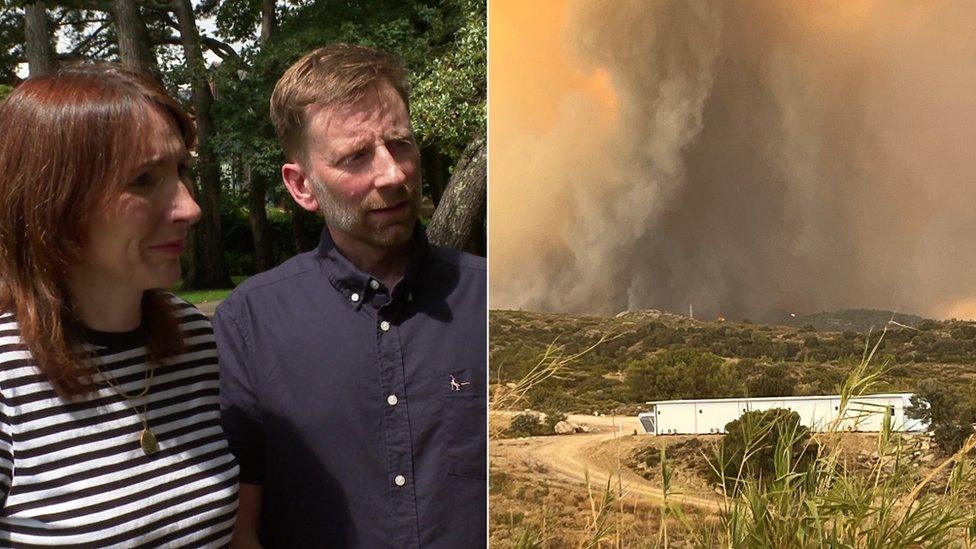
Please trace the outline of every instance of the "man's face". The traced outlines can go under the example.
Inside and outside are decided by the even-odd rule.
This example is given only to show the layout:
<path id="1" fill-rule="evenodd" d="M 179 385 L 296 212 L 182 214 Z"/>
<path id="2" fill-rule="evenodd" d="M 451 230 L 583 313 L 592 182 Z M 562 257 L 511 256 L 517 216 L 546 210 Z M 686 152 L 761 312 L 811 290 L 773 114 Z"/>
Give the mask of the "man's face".
<path id="1" fill-rule="evenodd" d="M 310 108 L 306 140 L 306 158 L 305 176 L 333 237 L 340 248 L 356 245 L 379 249 L 399 247 L 409 242 L 418 216 L 421 196 L 420 158 L 406 107 L 392 86 L 382 82 L 359 101 L 350 105 Z"/>

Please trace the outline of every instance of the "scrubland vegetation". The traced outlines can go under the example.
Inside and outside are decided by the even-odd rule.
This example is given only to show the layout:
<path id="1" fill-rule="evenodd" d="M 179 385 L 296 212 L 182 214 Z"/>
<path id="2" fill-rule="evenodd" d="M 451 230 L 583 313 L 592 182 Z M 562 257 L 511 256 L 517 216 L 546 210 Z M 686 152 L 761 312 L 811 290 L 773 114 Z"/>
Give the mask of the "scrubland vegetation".
<path id="1" fill-rule="evenodd" d="M 960 446 L 970 423 L 976 421 L 976 323 L 965 321 L 935 321 L 903 315 L 897 318 L 915 324 L 889 324 L 881 319 L 893 317 L 891 313 L 858 310 L 791 319 L 800 326 L 772 326 L 738 322 L 706 322 L 654 311 L 634 312 L 612 317 L 577 317 L 561 314 L 513 311 L 491 311 L 491 381 L 501 385 L 514 383 L 536 366 L 538 358 L 555 340 L 568 355 L 582 352 L 603 338 L 607 339 L 573 361 L 544 383 L 535 384 L 524 396 L 524 408 L 586 413 L 595 411 L 634 414 L 643 402 L 666 399 L 835 394 L 852 369 L 860 363 L 870 338 L 874 341 L 883 328 L 887 330 L 876 350 L 875 363 L 887 365 L 872 387 L 875 392 L 915 392 L 933 402 L 943 402 L 932 418 L 949 453 Z M 824 326 L 874 326 L 874 331 L 818 332 L 812 323 Z"/>
<path id="2" fill-rule="evenodd" d="M 514 312 L 492 312 L 492 363 L 496 394 L 509 395 L 506 408 L 538 407 L 553 410 L 633 412 L 633 401 L 749 395 L 840 393 L 843 408 L 855 396 L 886 391 L 916 391 L 929 403 L 913 412 L 932 421 L 935 439 L 892 432 L 889 416 L 877 435 L 844 434 L 838 426 L 821 433 L 811 433 L 793 412 L 782 410 L 752 413 L 730 422 L 723 437 L 632 437 L 607 443 L 637 445 L 622 467 L 634 470 L 661 488 L 664 498 L 650 499 L 627 493 L 619 479 L 596 491 L 558 481 L 540 464 L 492 459 L 492 544 L 502 547 L 860 547 L 868 548 L 971 547 L 976 543 L 976 472 L 972 378 L 976 372 L 972 323 L 921 321 L 914 326 L 892 324 L 886 333 L 827 333 L 805 328 L 706 323 L 658 313 L 632 313 L 616 319 Z M 709 489 L 717 507 L 709 510 L 680 505 L 668 496 L 690 488 L 686 478 L 698 478 Z M 553 339 L 563 343 L 555 357 L 572 356 L 573 360 L 538 360 L 553 355 Z M 556 367 L 539 375 L 541 363 Z M 524 384 L 526 373 L 538 383 Z"/>

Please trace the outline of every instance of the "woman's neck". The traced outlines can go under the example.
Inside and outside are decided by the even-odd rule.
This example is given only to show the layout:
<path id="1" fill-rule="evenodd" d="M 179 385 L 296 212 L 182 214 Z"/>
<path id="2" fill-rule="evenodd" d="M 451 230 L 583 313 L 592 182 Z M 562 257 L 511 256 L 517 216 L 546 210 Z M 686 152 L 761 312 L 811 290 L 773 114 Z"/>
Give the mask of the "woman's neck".
<path id="1" fill-rule="evenodd" d="M 137 329 L 141 325 L 143 292 L 126 289 L 99 281 L 84 280 L 83 276 L 69 277 L 68 285 L 74 314 L 83 325 L 94 330 L 108 332 L 125 332 Z"/>

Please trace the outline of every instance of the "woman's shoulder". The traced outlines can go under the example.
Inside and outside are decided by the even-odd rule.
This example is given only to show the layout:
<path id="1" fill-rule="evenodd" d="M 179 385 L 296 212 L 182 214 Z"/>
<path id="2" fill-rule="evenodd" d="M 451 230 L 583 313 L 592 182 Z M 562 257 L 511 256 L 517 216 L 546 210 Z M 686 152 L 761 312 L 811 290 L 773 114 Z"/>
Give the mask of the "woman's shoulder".
<path id="1" fill-rule="evenodd" d="M 18 322 L 14 313 L 7 311 L 0 311 L 0 355 L 13 344 L 21 343 L 21 334 Z"/>
<path id="2" fill-rule="evenodd" d="M 5 379 L 16 373 L 35 373 L 33 359 L 21 336 L 20 329 L 14 314 L 8 311 L 2 311 L 0 315 L 0 378 Z"/>
<path id="3" fill-rule="evenodd" d="M 209 327 L 210 321 L 209 317 L 193 304 L 170 292 L 162 292 L 162 295 L 167 299 L 171 306 L 175 317 L 181 325 L 189 323 L 204 323 Z"/>

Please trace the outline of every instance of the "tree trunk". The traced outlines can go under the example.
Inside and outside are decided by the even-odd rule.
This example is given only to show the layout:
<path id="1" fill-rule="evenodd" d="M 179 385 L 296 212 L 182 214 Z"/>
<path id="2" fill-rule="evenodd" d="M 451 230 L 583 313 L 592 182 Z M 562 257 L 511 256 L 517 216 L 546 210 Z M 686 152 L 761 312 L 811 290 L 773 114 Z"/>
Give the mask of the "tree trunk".
<path id="1" fill-rule="evenodd" d="M 425 192 L 434 204 L 439 204 L 448 182 L 448 169 L 445 156 L 439 152 L 438 148 L 432 145 L 421 149 L 422 167 L 422 171 L 424 178 Z"/>
<path id="2" fill-rule="evenodd" d="M 265 173 L 256 173 L 248 163 L 245 167 L 246 181 L 248 188 L 248 202 L 249 220 L 255 252 L 255 267 L 258 273 L 274 267 L 274 257 L 267 219 L 266 206 L 266 194 L 268 181 Z M 262 14 L 260 34 L 260 42 L 262 47 L 266 46 L 276 28 L 275 0 L 262 0 Z"/>
<path id="3" fill-rule="evenodd" d="M 159 80 L 159 69 L 154 55 L 150 49 L 147 32 L 135 0 L 112 0 L 112 9 L 117 31 L 119 50 L 122 64 L 134 70 L 148 74 Z"/>
<path id="4" fill-rule="evenodd" d="M 487 173 L 487 165 L 485 141 L 484 137 L 477 137 L 465 148 L 427 228 L 428 237 L 431 242 L 438 245 L 467 251 L 481 255 L 485 253 L 485 236 Z"/>
<path id="5" fill-rule="evenodd" d="M 219 166 L 210 142 L 213 129 L 210 110 L 213 102 L 213 97 L 208 79 L 198 33 L 191 5 L 189 0 L 171 0 L 173 9 L 177 17 L 184 52 L 192 74 L 191 93 L 198 133 L 198 143 L 197 150 L 201 192 L 199 198 L 202 214 L 201 221 L 193 227 L 196 240 L 193 275 L 188 282 L 190 288 L 218 288 L 230 286 L 230 280 L 225 267 L 220 225 L 219 206 L 220 189 Z"/>
<path id="6" fill-rule="evenodd" d="M 277 24 L 275 8 L 275 0 L 262 0 L 261 15 L 262 15 L 260 31 L 260 45 L 265 46 L 277 29 Z"/>
<path id="7" fill-rule="evenodd" d="M 274 255 L 269 234 L 266 207 L 266 193 L 267 181 L 264 174 L 256 173 L 251 169 L 250 165 L 245 165 L 244 169 L 246 182 L 248 190 L 248 203 L 249 221 L 255 253 L 254 260 L 254 266 L 257 272 L 262 272 L 274 268 Z"/>
<path id="8" fill-rule="evenodd" d="M 25 53 L 28 63 L 29 77 L 33 77 L 47 74 L 53 71 L 51 37 L 47 20 L 46 7 L 43 0 L 39 0 L 25 5 Z"/>
<path id="9" fill-rule="evenodd" d="M 291 223 L 292 235 L 296 253 L 301 253 L 314 249 L 318 243 L 316 239 L 320 235 L 309 235 L 305 228 L 310 219 L 317 216 L 299 207 L 292 199 L 286 199 L 291 215 Z"/>

